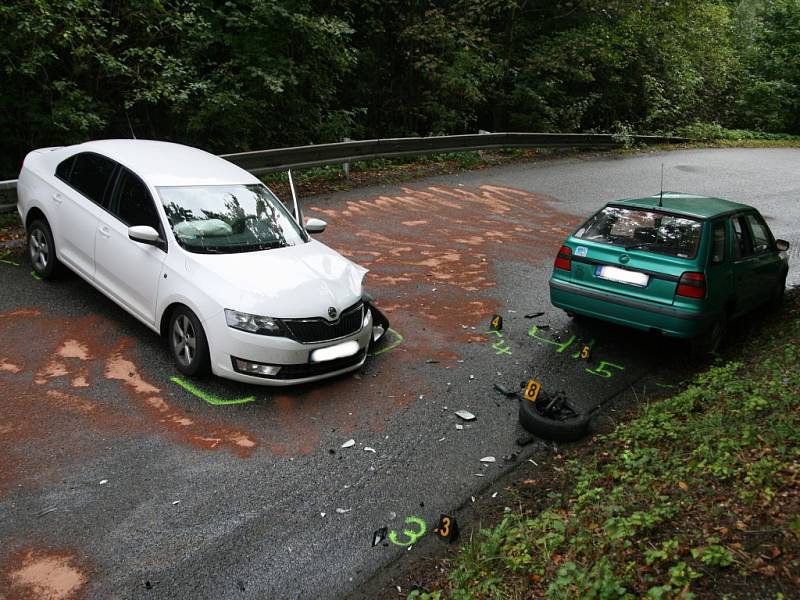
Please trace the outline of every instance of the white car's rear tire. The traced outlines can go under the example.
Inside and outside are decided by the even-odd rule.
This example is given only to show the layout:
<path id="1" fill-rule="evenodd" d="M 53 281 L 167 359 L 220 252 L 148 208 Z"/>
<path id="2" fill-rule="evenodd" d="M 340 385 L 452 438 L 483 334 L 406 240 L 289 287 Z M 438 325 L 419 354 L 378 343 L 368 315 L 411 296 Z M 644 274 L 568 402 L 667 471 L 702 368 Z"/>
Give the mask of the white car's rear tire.
<path id="1" fill-rule="evenodd" d="M 32 221 L 28 229 L 28 251 L 35 274 L 41 278 L 46 279 L 53 277 L 56 273 L 59 266 L 59 262 L 56 256 L 54 239 L 49 225 L 43 216 Z"/>

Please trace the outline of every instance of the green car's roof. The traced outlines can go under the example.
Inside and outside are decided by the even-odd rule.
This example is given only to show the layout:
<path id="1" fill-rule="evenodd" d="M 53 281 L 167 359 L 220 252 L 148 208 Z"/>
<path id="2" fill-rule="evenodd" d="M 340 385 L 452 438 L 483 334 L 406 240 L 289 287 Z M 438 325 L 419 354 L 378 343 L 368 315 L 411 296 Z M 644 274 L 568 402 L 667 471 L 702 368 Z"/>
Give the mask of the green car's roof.
<path id="1" fill-rule="evenodd" d="M 715 197 L 709 197 L 677 192 L 664 192 L 662 205 L 659 210 L 705 219 L 731 212 L 753 208 L 747 205 Z M 614 205 L 650 209 L 654 208 L 659 209 L 659 194 L 645 198 L 620 200 L 608 203 Z"/>

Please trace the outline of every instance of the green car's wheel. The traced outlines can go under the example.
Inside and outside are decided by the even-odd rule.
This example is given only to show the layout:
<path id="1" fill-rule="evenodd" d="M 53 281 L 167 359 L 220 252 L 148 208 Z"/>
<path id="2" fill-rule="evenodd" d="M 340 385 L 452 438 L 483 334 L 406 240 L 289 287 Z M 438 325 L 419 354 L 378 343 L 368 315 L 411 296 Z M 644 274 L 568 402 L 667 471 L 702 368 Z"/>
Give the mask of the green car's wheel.
<path id="1" fill-rule="evenodd" d="M 782 306 L 785 294 L 787 274 L 785 272 L 776 286 L 775 292 L 770 300 L 770 306 L 775 309 L 779 308 Z"/>
<path id="2" fill-rule="evenodd" d="M 726 333 L 728 321 L 727 313 L 722 312 L 711 325 L 706 332 L 691 341 L 691 353 L 693 357 L 702 359 L 710 356 L 717 352 Z"/>

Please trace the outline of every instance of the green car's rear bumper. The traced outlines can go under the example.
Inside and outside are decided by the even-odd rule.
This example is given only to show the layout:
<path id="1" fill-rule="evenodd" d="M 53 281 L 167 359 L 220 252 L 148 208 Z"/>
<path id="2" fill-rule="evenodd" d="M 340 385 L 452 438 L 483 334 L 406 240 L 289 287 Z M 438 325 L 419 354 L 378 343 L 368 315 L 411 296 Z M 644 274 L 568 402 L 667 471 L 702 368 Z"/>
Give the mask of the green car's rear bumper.
<path id="1" fill-rule="evenodd" d="M 646 331 L 658 330 L 665 335 L 683 338 L 692 338 L 704 332 L 713 321 L 713 315 L 698 311 L 694 311 L 638 300 L 596 290 L 555 279 L 549 281 L 551 302 L 555 306 L 569 312 L 587 316 Z"/>

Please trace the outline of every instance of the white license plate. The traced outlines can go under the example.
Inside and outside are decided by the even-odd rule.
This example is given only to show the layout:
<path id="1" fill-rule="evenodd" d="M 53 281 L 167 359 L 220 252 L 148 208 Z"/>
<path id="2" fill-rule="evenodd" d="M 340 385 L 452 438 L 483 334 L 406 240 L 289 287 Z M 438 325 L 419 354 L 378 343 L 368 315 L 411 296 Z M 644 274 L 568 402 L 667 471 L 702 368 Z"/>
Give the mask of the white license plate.
<path id="1" fill-rule="evenodd" d="M 333 346 L 316 349 L 311 352 L 310 359 L 311 363 L 316 363 L 328 361 L 355 355 L 359 350 L 358 341 L 352 340 L 350 341 L 341 343 Z"/>
<path id="2" fill-rule="evenodd" d="M 647 274 L 638 272 L 630 271 L 611 266 L 597 266 L 595 273 L 596 277 L 608 280 L 627 284 L 642 287 L 648 286 L 649 278 Z"/>

